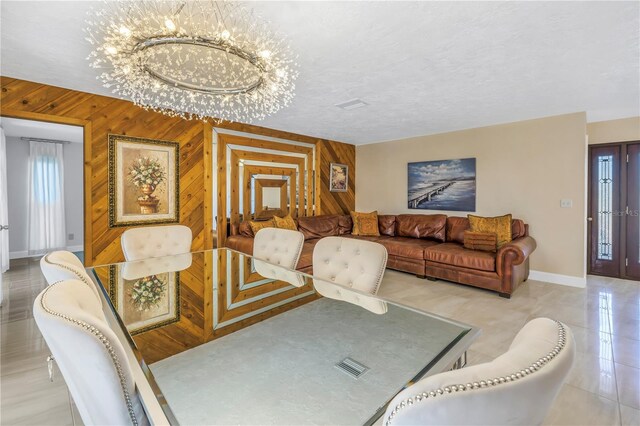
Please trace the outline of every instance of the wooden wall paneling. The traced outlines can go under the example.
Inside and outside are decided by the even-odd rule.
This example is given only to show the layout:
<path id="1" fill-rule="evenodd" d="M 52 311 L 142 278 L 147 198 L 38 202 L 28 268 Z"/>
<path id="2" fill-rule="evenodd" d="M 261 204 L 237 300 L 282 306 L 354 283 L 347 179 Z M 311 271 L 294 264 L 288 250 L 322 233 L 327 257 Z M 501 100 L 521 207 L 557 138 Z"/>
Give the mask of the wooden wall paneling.
<path id="1" fill-rule="evenodd" d="M 327 142 L 323 141 L 316 145 L 316 192 L 316 204 L 317 208 L 316 215 L 337 214 L 346 214 L 355 209 L 355 146 L 331 141 Z M 336 163 L 345 164 L 349 167 L 348 188 L 347 192 L 331 192 L 329 187 L 330 167 L 330 163 Z"/>
<path id="2" fill-rule="evenodd" d="M 288 203 L 287 194 L 288 183 L 289 179 L 255 179 L 255 213 L 256 217 L 260 216 L 263 211 L 263 190 L 265 187 L 280 188 L 280 202 L 279 208 L 281 212 L 288 212 L 293 215 L 292 211 L 295 209 L 295 199 L 292 203 Z"/>
<path id="3" fill-rule="evenodd" d="M 219 138 L 217 146 L 217 227 L 217 247 L 223 247 L 226 245 L 227 229 L 227 197 L 226 166 L 226 144 Z"/>
<path id="4" fill-rule="evenodd" d="M 203 123 L 204 141 L 204 201 L 203 206 L 205 229 L 205 236 L 204 249 L 210 249 L 214 248 L 214 243 L 213 220 L 215 213 L 213 210 L 213 154 L 213 126 L 208 122 Z M 210 218 L 210 220 L 206 220 L 206 218 Z"/>

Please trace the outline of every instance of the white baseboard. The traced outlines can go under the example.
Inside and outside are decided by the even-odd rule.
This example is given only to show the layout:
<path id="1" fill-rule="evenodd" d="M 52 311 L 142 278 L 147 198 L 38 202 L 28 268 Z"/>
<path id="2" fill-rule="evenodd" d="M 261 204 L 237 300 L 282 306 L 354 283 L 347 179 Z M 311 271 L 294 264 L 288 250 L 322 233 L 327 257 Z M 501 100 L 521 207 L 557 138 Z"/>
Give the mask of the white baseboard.
<path id="1" fill-rule="evenodd" d="M 39 257 L 43 255 L 30 255 L 29 256 L 28 251 L 13 251 L 15 252 L 10 252 L 9 255 L 10 260 L 15 259 L 29 258 L 34 257 Z M 71 252 L 73 252 L 84 251 L 84 247 L 83 245 L 80 245 L 76 246 L 69 246 L 64 249 Z"/>
<path id="2" fill-rule="evenodd" d="M 14 259 L 18 259 L 30 257 L 28 254 L 28 251 L 16 251 L 14 252 L 10 252 L 9 256 L 10 260 Z"/>
<path id="3" fill-rule="evenodd" d="M 531 270 L 529 274 L 529 279 L 563 285 L 582 288 L 586 287 L 586 277 L 580 277 L 558 274 L 545 272 L 541 271 Z"/>

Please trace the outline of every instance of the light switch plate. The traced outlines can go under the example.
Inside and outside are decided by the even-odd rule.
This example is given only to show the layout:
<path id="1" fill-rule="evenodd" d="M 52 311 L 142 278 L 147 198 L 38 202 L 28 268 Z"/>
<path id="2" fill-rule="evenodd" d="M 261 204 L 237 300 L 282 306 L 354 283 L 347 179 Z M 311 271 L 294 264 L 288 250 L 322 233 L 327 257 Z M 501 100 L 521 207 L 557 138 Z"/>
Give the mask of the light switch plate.
<path id="1" fill-rule="evenodd" d="M 561 199 L 561 203 L 560 204 L 561 208 L 572 208 L 572 200 L 570 199 Z"/>

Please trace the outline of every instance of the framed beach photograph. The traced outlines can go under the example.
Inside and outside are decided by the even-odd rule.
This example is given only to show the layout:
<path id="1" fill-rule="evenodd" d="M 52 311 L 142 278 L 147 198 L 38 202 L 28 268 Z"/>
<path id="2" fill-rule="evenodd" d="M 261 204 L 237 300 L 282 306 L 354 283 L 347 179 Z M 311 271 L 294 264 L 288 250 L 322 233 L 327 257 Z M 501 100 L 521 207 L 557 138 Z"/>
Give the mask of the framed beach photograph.
<path id="1" fill-rule="evenodd" d="M 472 158 L 460 159 L 417 162 L 408 164 L 408 209 L 414 209 L 461 211 L 476 212 L 476 159 Z"/>
<path id="2" fill-rule="evenodd" d="M 348 166 L 343 164 L 331 163 L 330 166 L 330 192 L 347 192 L 348 188 Z"/>
<path id="3" fill-rule="evenodd" d="M 110 280 L 109 291 L 111 300 L 129 332 L 134 335 L 175 323 L 180 320 L 180 295 L 179 288 L 180 272 L 166 272 L 138 278 L 126 279 L 122 276 L 119 270 L 114 265 L 110 272 Z"/>
<path id="4" fill-rule="evenodd" d="M 138 138 L 110 134 L 108 142 L 109 182 L 109 227 L 115 227 L 148 224 L 179 223 L 179 144 L 175 142 Z"/>

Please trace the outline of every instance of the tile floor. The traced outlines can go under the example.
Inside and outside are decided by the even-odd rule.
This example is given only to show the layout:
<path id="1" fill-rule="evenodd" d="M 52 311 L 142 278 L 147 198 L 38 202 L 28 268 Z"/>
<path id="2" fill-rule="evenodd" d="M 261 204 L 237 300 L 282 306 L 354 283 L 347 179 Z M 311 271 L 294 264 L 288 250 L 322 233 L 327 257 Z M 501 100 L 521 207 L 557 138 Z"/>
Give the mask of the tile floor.
<path id="1" fill-rule="evenodd" d="M 640 425 L 640 283 L 590 276 L 586 290 L 533 281 L 526 282 L 509 300 L 500 298 L 494 293 L 440 281 L 434 282 L 419 279 L 409 274 L 388 271 L 379 294 L 406 304 L 481 327 L 483 334 L 470 348 L 468 360 L 471 364 L 485 362 L 504 352 L 517 332 L 531 318 L 546 316 L 561 320 L 570 326 L 576 339 L 578 352 L 575 366 L 544 423 L 551 425 Z M 37 262 L 21 261 L 3 276 L 4 300 L 0 316 L 0 424 L 62 425 L 82 423 L 70 399 L 63 380 L 58 371 L 53 383 L 49 382 L 45 360 L 49 352 L 32 318 L 31 309 L 34 298 L 46 286 Z"/>

